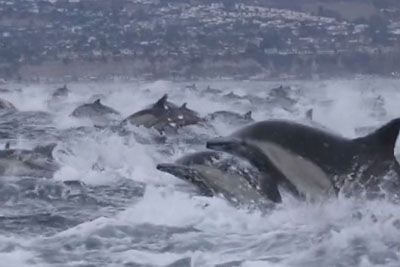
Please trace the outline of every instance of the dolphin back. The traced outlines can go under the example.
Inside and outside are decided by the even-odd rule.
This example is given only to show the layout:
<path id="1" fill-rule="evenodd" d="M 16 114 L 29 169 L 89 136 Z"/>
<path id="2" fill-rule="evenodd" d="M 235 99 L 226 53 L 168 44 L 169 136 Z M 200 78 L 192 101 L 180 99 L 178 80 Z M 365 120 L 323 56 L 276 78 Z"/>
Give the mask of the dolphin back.
<path id="1" fill-rule="evenodd" d="M 54 149 L 57 145 L 56 143 L 52 143 L 44 146 L 38 146 L 33 149 L 33 151 L 43 155 L 47 157 L 48 158 L 53 159 L 53 154 L 52 154 Z"/>

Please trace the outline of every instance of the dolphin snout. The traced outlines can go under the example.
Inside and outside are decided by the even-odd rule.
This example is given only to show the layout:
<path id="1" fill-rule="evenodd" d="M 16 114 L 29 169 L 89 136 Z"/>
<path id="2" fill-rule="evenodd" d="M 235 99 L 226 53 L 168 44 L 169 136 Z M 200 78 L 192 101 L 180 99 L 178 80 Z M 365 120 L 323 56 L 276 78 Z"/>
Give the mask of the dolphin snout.
<path id="1" fill-rule="evenodd" d="M 189 173 L 191 169 L 185 166 L 179 164 L 171 163 L 161 163 L 163 164 L 158 164 L 156 167 L 157 170 L 171 174 L 178 177 L 183 177 L 188 173 Z"/>
<path id="2" fill-rule="evenodd" d="M 177 168 L 176 164 L 164 163 L 160 163 L 162 164 L 157 164 L 156 169 L 163 172 L 170 172 L 172 170 Z"/>

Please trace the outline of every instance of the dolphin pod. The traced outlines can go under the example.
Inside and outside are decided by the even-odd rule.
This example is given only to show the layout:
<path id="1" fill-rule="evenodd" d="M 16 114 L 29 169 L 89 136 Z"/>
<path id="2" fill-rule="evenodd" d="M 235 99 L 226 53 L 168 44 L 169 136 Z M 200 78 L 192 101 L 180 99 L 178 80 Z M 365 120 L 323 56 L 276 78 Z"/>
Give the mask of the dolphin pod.
<path id="1" fill-rule="evenodd" d="M 119 124 L 120 127 L 124 127 L 129 125 L 142 126 L 146 128 L 152 128 L 156 130 L 161 134 L 177 134 L 179 129 L 192 125 L 199 125 L 210 126 L 206 123 L 216 120 L 231 121 L 236 125 L 244 125 L 253 122 L 252 113 L 253 112 L 249 111 L 243 115 L 232 111 L 217 111 L 203 118 L 196 112 L 188 107 L 186 103 L 178 105 L 168 100 L 168 95 L 166 93 L 154 103 L 141 110 L 134 113 L 122 120 Z M 72 112 L 71 116 L 79 118 L 89 118 L 96 122 L 106 119 L 106 121 L 110 121 L 110 119 L 104 117 L 119 115 L 117 111 L 109 107 L 102 104 L 99 99 L 95 101 L 96 102 L 84 104 L 78 107 Z M 56 92 L 65 88 L 64 87 L 57 90 Z"/>
<path id="2" fill-rule="evenodd" d="M 343 192 L 350 195 L 361 193 L 371 197 L 382 197 L 384 192 L 398 193 L 400 188 L 400 166 L 394 155 L 394 148 L 400 127 L 400 119 L 393 120 L 364 136 L 352 139 L 333 134 L 327 128 L 309 126 L 287 120 L 271 120 L 254 122 L 250 112 L 243 114 L 227 111 L 217 111 L 204 118 L 200 117 L 196 112 L 188 108 L 186 104 L 178 105 L 168 101 L 168 95 L 164 95 L 153 104 L 144 109 L 134 113 L 120 122 L 120 126 L 131 124 L 155 129 L 162 134 L 176 133 L 181 128 L 191 125 L 200 124 L 209 120 L 230 120 L 237 121 L 236 125 L 247 125 L 230 135 L 209 140 L 205 146 L 211 150 L 187 154 L 173 163 L 162 163 L 156 166 L 158 170 L 171 174 L 195 186 L 201 195 L 210 196 L 221 196 L 234 205 L 248 205 L 281 202 L 283 189 L 299 198 L 313 200 L 337 195 Z M 50 177 L 59 167 L 51 156 L 52 146 L 35 148 L 31 150 L 10 149 L 7 145 L 4 150 L 0 150 L 0 175 L 25 175 L 29 173 L 43 177 Z M 107 116 L 119 116 L 118 112 L 97 100 L 76 108 L 71 115 L 81 118 L 87 118 Z M 64 86 L 55 92 L 54 97 L 68 96 L 68 89 Z M 2 101 L 2 109 L 15 109 L 10 102 Z M 278 89 L 271 97 L 286 98 L 288 94 L 281 96 Z M 311 122 L 313 109 L 306 112 L 306 118 Z M 226 97 L 235 97 L 233 94 Z"/>

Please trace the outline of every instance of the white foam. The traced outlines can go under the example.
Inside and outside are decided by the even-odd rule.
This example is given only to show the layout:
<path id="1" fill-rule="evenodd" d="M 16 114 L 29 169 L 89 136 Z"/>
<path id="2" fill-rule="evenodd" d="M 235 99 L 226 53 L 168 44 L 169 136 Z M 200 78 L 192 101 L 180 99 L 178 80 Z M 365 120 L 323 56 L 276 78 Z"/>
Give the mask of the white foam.
<path id="1" fill-rule="evenodd" d="M 75 245 L 70 253 L 82 261 L 92 253 L 97 256 L 105 255 L 111 266 L 132 262 L 157 266 L 162 266 L 189 256 L 193 266 L 209 266 L 231 261 L 242 262 L 242 266 L 333 266 L 339 261 L 352 266 L 353 260 L 360 266 L 394 266 L 400 256 L 399 245 L 400 235 L 398 206 L 384 201 L 359 202 L 351 199 L 334 199 L 318 203 L 303 203 L 287 197 L 284 203 L 266 214 L 260 212 L 234 208 L 220 198 L 209 198 L 194 196 L 178 187 L 183 182 L 171 176 L 157 171 L 155 167 L 158 162 L 171 162 L 185 153 L 200 150 L 203 146 L 183 146 L 180 142 L 171 154 L 160 154 L 161 145 L 147 145 L 136 142 L 133 137 L 123 137 L 105 131 L 78 137 L 61 144 L 56 150 L 65 150 L 66 154 L 57 152 L 56 156 L 63 166 L 54 177 L 60 180 L 79 180 L 91 185 L 114 183 L 118 178 L 126 178 L 146 184 L 146 190 L 143 198 L 109 218 L 102 217 L 71 228 L 48 238 L 29 239 L 29 244 L 17 239 L 18 247 L 9 253 L 0 251 L 3 266 L 25 266 L 29 263 L 46 266 L 39 261 L 35 248 L 47 245 L 63 250 L 63 242 L 71 242 Z M 243 97 L 248 93 L 264 98 L 269 89 L 281 84 L 274 82 L 243 82 L 221 81 L 199 83 L 198 88 L 204 88 L 208 85 L 225 91 L 221 95 L 201 97 L 199 93 L 179 90 L 186 83 L 154 82 L 68 84 L 72 92 L 60 109 L 55 110 L 56 126 L 61 129 L 90 124 L 68 116 L 77 105 L 87 102 L 95 94 L 104 94 L 104 102 L 127 116 L 154 102 L 167 92 L 171 100 L 178 105 L 188 102 L 188 106 L 203 115 L 222 109 L 243 113 L 249 110 L 249 102 L 231 102 L 220 97 L 232 91 Z M 296 81 L 289 83 L 304 93 L 292 112 L 278 107 L 250 106 L 256 120 L 275 118 L 300 119 L 308 108 L 314 108 L 315 120 L 340 134 L 350 137 L 354 136 L 354 128 L 363 125 L 380 125 L 382 121 L 369 115 L 369 108 L 363 101 L 363 91 L 378 92 L 383 95 L 388 116 L 384 120 L 399 116 L 400 84 L 399 80 L 371 79 L 364 78 L 356 80 L 332 80 L 317 82 L 306 82 Z M 22 87 L 22 92 L 14 92 L 3 96 L 22 110 L 51 110 L 47 104 L 50 92 L 59 86 L 51 85 L 14 85 Z M 138 240 L 137 232 L 145 225 L 166 227 L 166 232 L 176 229 L 190 229 L 182 232 L 160 235 L 160 240 Z M 235 129 L 222 121 L 215 125 L 218 135 L 230 134 Z M 100 239 L 98 251 L 88 250 L 84 245 L 90 237 Z M 207 134 L 213 134 L 211 130 L 203 130 Z"/>

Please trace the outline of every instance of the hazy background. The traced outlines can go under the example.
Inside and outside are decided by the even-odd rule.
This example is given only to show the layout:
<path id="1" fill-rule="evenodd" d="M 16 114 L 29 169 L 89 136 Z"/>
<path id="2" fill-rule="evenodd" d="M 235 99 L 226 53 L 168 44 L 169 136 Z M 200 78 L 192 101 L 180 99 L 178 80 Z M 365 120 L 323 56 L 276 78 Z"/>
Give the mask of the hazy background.
<path id="1" fill-rule="evenodd" d="M 0 76 L 4 79 L 34 80 L 39 79 L 68 81 L 86 79 L 94 80 L 119 78 L 126 79 L 136 78 L 155 79 L 187 79 L 228 77 L 239 79 L 299 79 L 353 76 L 359 74 L 384 75 L 398 77 L 400 70 L 400 2 L 396 0 L 252 0 L 245 1 L 231 0 L 59 0 L 0 0 Z"/>

